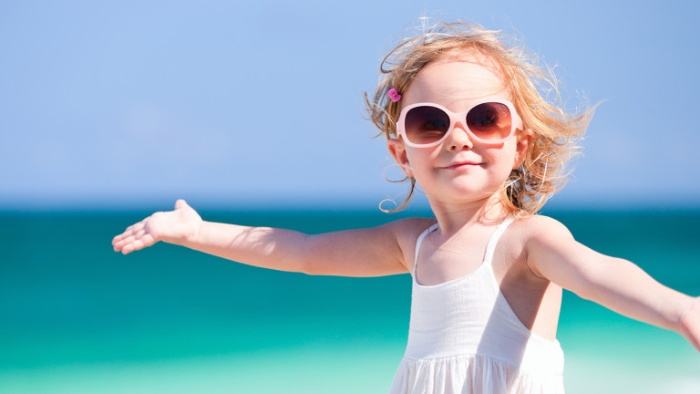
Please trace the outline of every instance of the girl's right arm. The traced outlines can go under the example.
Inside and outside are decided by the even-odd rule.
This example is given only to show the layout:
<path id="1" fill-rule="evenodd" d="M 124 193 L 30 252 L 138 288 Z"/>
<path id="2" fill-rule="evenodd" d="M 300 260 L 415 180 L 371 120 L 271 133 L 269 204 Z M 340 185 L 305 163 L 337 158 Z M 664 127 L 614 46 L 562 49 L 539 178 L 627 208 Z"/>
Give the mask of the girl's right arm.
<path id="1" fill-rule="evenodd" d="M 546 279 L 585 298 L 626 316 L 661 327 L 679 332 L 700 352 L 700 297 L 692 297 L 665 286 L 655 280 L 636 265 L 629 261 L 604 255 L 576 241 L 567 228 L 555 220 L 541 216 L 529 219 L 527 242 L 526 248 L 528 265 L 533 274 Z"/>
<path id="2" fill-rule="evenodd" d="M 183 200 L 178 200 L 173 211 L 155 213 L 142 221 L 131 226 L 113 239 L 114 250 L 126 254 L 148 247 L 160 241 L 175 244 L 249 265 L 284 271 L 300 272 L 317 275 L 362 276 L 379 276 L 407 272 L 402 244 L 401 226 L 396 222 L 373 228 L 334 232 L 315 235 L 309 235 L 290 230 L 262 227 L 252 227 L 203 221 L 196 211 Z"/>

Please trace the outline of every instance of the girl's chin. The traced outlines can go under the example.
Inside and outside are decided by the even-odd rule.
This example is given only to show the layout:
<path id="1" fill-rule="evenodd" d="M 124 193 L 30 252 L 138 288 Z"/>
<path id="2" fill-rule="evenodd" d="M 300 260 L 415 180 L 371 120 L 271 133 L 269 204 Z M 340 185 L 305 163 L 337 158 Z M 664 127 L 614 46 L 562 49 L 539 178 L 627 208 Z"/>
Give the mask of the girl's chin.
<path id="1" fill-rule="evenodd" d="M 455 205 L 486 205 L 489 201 L 493 201 L 499 198 L 497 191 L 492 193 L 485 193 L 481 190 L 465 189 L 458 189 L 449 193 L 433 194 L 433 195 L 426 193 L 428 200 L 432 203 Z"/>

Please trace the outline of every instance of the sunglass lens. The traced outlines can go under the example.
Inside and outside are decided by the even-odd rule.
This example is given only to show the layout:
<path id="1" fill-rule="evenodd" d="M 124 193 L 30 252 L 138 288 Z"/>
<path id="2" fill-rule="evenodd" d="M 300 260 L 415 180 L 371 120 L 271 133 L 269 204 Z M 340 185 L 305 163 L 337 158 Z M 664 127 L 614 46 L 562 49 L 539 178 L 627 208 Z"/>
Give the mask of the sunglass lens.
<path id="1" fill-rule="evenodd" d="M 445 112 L 438 108 L 429 106 L 421 106 L 410 109 L 405 118 L 405 131 L 406 137 L 410 142 L 418 144 L 429 144 L 440 140 L 448 132 L 450 125 L 450 118 Z"/>
<path id="2" fill-rule="evenodd" d="M 468 128 L 479 138 L 490 140 L 500 140 L 508 137 L 511 131 L 511 115 L 509 109 L 505 104 L 493 102 L 488 102 L 478 105 L 470 110 L 466 119 Z"/>

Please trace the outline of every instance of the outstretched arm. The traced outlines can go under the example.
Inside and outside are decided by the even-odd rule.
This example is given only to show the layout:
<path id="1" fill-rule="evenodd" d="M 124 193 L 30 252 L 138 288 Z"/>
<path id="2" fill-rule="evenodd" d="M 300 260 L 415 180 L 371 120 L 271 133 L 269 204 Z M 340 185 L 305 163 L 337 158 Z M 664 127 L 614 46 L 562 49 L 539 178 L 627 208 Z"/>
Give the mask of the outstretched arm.
<path id="1" fill-rule="evenodd" d="M 253 227 L 203 221 L 197 212 L 182 200 L 178 200 L 173 211 L 156 213 L 129 227 L 124 232 L 113 239 L 114 250 L 126 254 L 148 247 L 160 241 L 174 244 L 250 265 L 272 269 L 322 275 L 359 276 L 378 276 L 406 272 L 400 240 L 399 227 L 393 223 L 374 228 L 344 231 L 313 235 L 283 229 L 263 227 Z"/>
<path id="2" fill-rule="evenodd" d="M 700 351 L 700 298 L 694 298 L 667 287 L 659 283 L 634 264 L 628 261 L 603 255 L 577 242 L 566 228 L 560 223 L 550 218 L 536 217 L 527 240 L 528 264 L 535 274 L 541 276 L 562 287 L 572 291 L 583 298 L 588 299 L 629 317 L 678 332 L 684 336 Z"/>

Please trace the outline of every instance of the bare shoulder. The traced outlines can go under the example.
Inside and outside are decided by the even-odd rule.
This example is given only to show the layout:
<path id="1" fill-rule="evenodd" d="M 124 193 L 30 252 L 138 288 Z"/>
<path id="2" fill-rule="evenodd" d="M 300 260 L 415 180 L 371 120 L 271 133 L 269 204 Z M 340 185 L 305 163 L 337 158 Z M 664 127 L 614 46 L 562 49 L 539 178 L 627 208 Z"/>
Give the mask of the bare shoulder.
<path id="1" fill-rule="evenodd" d="M 432 225 L 436 223 L 436 219 L 422 218 L 407 218 L 405 219 L 400 219 L 389 223 L 385 225 L 387 229 L 391 231 L 395 234 L 397 241 L 401 244 L 405 243 L 414 244 L 418 236 L 424 231 Z"/>
<path id="2" fill-rule="evenodd" d="M 559 221 L 550 217 L 542 215 L 534 215 L 516 220 L 513 226 L 522 239 L 526 246 L 533 243 L 544 244 L 555 242 L 559 242 L 563 240 L 571 240 L 573 236 L 567 227 Z"/>
<path id="3" fill-rule="evenodd" d="M 537 266 L 543 256 L 543 252 L 559 250 L 566 245 L 574 242 L 573 237 L 567 227 L 559 221 L 551 217 L 540 215 L 533 215 L 518 219 L 512 224 L 513 229 L 513 237 L 522 249 L 527 263 L 533 271 L 538 272 L 537 268 L 532 268 Z"/>
<path id="4" fill-rule="evenodd" d="M 390 222 L 384 226 L 387 230 L 392 232 L 401 250 L 404 265 L 410 270 L 413 264 L 415 251 L 416 242 L 421 233 L 432 225 L 436 223 L 436 219 L 420 218 L 408 218 Z"/>
<path id="5" fill-rule="evenodd" d="M 544 277 L 562 286 L 569 283 L 567 278 L 562 279 L 563 272 L 572 272 L 578 270 L 586 260 L 592 258 L 592 251 L 576 241 L 567 227 L 556 219 L 540 215 L 535 215 L 518 221 L 516 227 L 521 235 L 527 263 L 532 272 L 539 276 Z"/>

